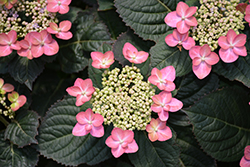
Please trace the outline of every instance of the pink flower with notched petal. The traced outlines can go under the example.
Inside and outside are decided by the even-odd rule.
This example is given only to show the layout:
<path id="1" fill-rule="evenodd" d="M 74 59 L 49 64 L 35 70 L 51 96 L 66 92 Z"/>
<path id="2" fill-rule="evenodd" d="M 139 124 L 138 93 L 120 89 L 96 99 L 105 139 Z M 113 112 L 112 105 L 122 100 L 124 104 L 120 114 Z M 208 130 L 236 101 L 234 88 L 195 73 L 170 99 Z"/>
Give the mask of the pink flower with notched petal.
<path id="1" fill-rule="evenodd" d="M 92 79 L 86 79 L 84 80 L 80 78 L 77 78 L 74 84 L 75 85 L 66 89 L 66 90 L 71 96 L 75 96 L 76 98 L 76 106 L 80 106 L 91 99 L 93 92 L 94 94 L 95 89 L 91 80 Z"/>
<path id="2" fill-rule="evenodd" d="M 129 130 L 123 130 L 119 128 L 115 127 L 112 131 L 111 134 L 112 135 L 108 137 L 105 142 L 107 146 L 111 148 L 111 151 L 114 157 L 116 158 L 120 157 L 123 153 L 132 153 L 137 152 L 138 148 L 138 146 L 134 139 L 134 135 L 133 131 Z"/>
<path id="3" fill-rule="evenodd" d="M 70 21 L 66 20 L 67 21 L 63 21 L 59 23 L 59 28 L 58 25 L 56 23 L 52 22 L 49 25 L 51 26 L 47 28 L 47 31 L 52 34 L 55 34 L 56 37 L 60 39 L 67 40 L 71 38 L 73 37 L 71 36 L 73 36 L 71 32 L 69 31 L 72 25 L 72 23 Z"/>
<path id="4" fill-rule="evenodd" d="M 47 0 L 47 10 L 50 12 L 59 12 L 60 14 L 64 14 L 68 12 L 69 10 L 69 5 L 71 2 L 71 0 Z"/>
<path id="5" fill-rule="evenodd" d="M 18 42 L 16 42 L 17 36 L 17 34 L 15 30 L 11 30 L 8 34 L 2 33 L 0 35 L 0 57 L 6 56 L 12 53 L 12 50 L 18 50 L 22 48 L 20 47 Z"/>
<path id="6" fill-rule="evenodd" d="M 13 6 L 18 0 L 0 0 L 0 5 L 6 5 L 4 6 L 8 9 L 11 9 Z"/>
<path id="7" fill-rule="evenodd" d="M 110 67 L 110 65 L 114 63 L 114 55 L 112 51 L 107 51 L 107 52 L 103 54 L 104 53 L 98 52 L 91 52 L 91 56 L 92 60 L 93 60 L 92 65 L 94 68 L 100 69 L 104 68 L 105 69 Z"/>
<path id="8" fill-rule="evenodd" d="M 39 32 L 30 32 L 30 37 L 29 37 L 32 44 L 31 50 L 33 57 L 37 57 L 35 58 L 42 56 L 42 54 L 49 56 L 55 55 L 59 50 L 59 46 L 58 44 L 46 30 L 42 30 L 39 34 Z"/>
<path id="9" fill-rule="evenodd" d="M 173 82 L 175 79 L 175 70 L 173 66 L 168 66 L 160 70 L 156 69 L 158 68 L 153 68 L 151 72 L 151 76 L 148 79 L 148 81 L 154 85 L 156 85 L 160 90 L 169 91 L 173 91 L 175 88 L 175 84 Z"/>
<path id="10" fill-rule="evenodd" d="M 192 37 L 188 37 L 188 32 L 184 33 L 185 34 L 181 34 L 176 30 L 178 29 L 174 29 L 173 33 L 166 36 L 165 41 L 169 46 L 173 47 L 177 45 L 181 45 L 185 48 L 184 49 L 188 50 L 192 47 L 195 46 L 195 42 L 193 38 Z"/>
<path id="11" fill-rule="evenodd" d="M 192 60 L 193 65 L 192 68 L 194 73 L 199 79 L 203 79 L 204 78 L 210 73 L 212 68 L 211 66 L 214 65 L 219 62 L 219 58 L 217 54 L 215 52 L 211 52 L 211 49 L 208 44 L 206 44 L 201 47 L 202 46 L 195 46 L 193 47 L 189 50 L 189 54 Z"/>
<path id="12" fill-rule="evenodd" d="M 104 120 L 103 116 L 99 114 L 98 113 L 94 114 L 91 108 L 88 108 L 85 112 L 81 112 L 76 115 L 77 122 L 78 122 L 74 127 L 72 131 L 72 134 L 75 136 L 83 136 L 88 134 L 89 132 L 92 136 L 97 137 L 102 137 L 104 134 L 104 128 L 102 124 Z"/>
<path id="13" fill-rule="evenodd" d="M 168 92 L 164 91 L 158 94 L 159 95 L 154 95 L 152 98 L 154 103 L 151 107 L 152 111 L 158 113 L 159 119 L 162 121 L 167 121 L 169 117 L 169 112 L 175 112 L 179 110 L 183 107 L 183 103 L 177 99 L 176 98 L 172 98 L 172 96 L 171 92 Z"/>
<path id="14" fill-rule="evenodd" d="M 244 14 L 246 10 L 247 4 L 245 3 L 240 3 L 236 6 L 236 10 L 237 10 Z"/>
<path id="15" fill-rule="evenodd" d="M 171 27 L 177 27 L 177 30 L 182 34 L 183 34 L 189 31 L 191 25 L 192 26 L 197 26 L 198 23 L 197 22 L 196 18 L 193 16 L 191 15 L 195 14 L 195 13 L 197 9 L 196 7 L 189 7 L 186 3 L 182 2 L 179 2 L 177 5 L 176 11 L 175 11 L 168 13 L 164 20 L 167 25 Z"/>
<path id="16" fill-rule="evenodd" d="M 250 167 L 250 145 L 249 145 L 247 146 L 246 146 L 244 151 L 244 155 L 241 160 L 240 163 L 240 167 Z"/>
<path id="17" fill-rule="evenodd" d="M 171 138 L 172 138 L 172 134 L 171 129 L 167 126 L 166 125 L 166 121 L 162 121 L 158 118 L 156 119 L 152 118 L 150 124 L 149 123 L 146 127 L 146 131 L 148 132 L 148 136 L 151 141 L 153 142 L 157 140 L 161 141 L 165 141 Z"/>
<path id="18" fill-rule="evenodd" d="M 20 95 L 19 97 L 19 94 L 17 92 L 13 91 L 12 93 L 8 94 L 8 99 L 12 104 L 10 106 L 13 111 L 16 111 L 26 103 L 27 99 L 24 95 Z"/>
<path id="19" fill-rule="evenodd" d="M 239 56 L 247 56 L 247 54 L 246 47 L 244 46 L 246 42 L 246 36 L 245 34 L 241 34 L 237 35 L 235 31 L 231 29 L 230 29 L 227 34 L 226 36 L 222 36 L 218 39 L 218 43 L 221 48 L 219 51 L 219 55 L 222 60 L 227 63 L 231 63 L 237 60 Z"/>
<path id="20" fill-rule="evenodd" d="M 250 27 L 250 5 L 247 5 L 246 9 L 246 13 L 244 18 L 249 24 Z"/>
<path id="21" fill-rule="evenodd" d="M 138 64 L 142 63 L 146 61 L 149 55 L 147 52 L 141 51 L 137 52 L 139 51 L 131 44 L 127 42 L 127 44 L 126 42 L 123 48 L 123 53 L 124 57 L 132 63 Z"/>
<path id="22" fill-rule="evenodd" d="M 19 42 L 19 44 L 21 48 L 21 49 L 17 51 L 17 54 L 23 57 L 27 57 L 29 59 L 33 59 L 33 56 L 31 51 L 32 43 L 30 41 L 30 33 L 26 34 L 25 38 Z"/>
<path id="23" fill-rule="evenodd" d="M 5 94 L 7 92 L 12 92 L 14 90 L 14 86 L 10 84 L 6 83 L 5 85 L 4 82 L 4 81 L 1 77 L 0 80 L 0 94 Z"/>

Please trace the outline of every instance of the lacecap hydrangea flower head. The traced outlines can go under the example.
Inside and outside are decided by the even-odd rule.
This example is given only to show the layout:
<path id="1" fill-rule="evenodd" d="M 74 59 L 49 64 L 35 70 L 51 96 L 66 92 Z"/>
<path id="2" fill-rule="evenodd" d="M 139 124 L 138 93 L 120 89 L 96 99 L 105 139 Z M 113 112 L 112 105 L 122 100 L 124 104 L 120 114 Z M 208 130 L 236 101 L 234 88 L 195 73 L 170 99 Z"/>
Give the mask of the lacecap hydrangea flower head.
<path id="1" fill-rule="evenodd" d="M 52 38 L 51 34 L 55 34 L 56 37 L 60 39 L 67 40 L 72 37 L 72 33 L 69 31 L 71 27 L 70 21 L 65 20 L 59 23 L 59 28 L 57 24 L 59 22 L 56 17 L 58 12 L 61 14 L 66 14 L 69 10 L 69 6 L 68 6 L 71 2 L 71 0 L 32 0 L 28 1 L 24 0 L 0 0 L 0 57 L 8 56 L 14 50 L 16 50 L 18 55 L 30 59 L 37 58 L 43 55 L 51 56 L 56 54 L 59 50 L 59 46 L 56 40 Z"/>
<path id="2" fill-rule="evenodd" d="M 132 63 L 132 66 L 125 66 L 120 69 L 119 68 L 109 69 L 114 61 L 114 55 L 112 51 L 107 51 L 106 53 L 96 52 L 91 52 L 92 66 L 99 69 L 106 69 L 102 75 L 102 89 L 93 87 L 93 82 L 89 79 L 85 79 L 77 78 L 73 86 L 69 87 L 66 91 L 72 96 L 76 96 L 76 106 L 80 106 L 89 100 L 93 107 L 81 112 L 77 114 L 76 118 L 77 122 L 71 133 L 76 136 L 83 136 L 90 133 L 93 137 L 102 137 L 104 134 L 104 129 L 103 125 L 113 125 L 114 129 L 112 130 L 111 134 L 106 140 L 106 145 L 111 148 L 111 151 L 114 157 L 118 158 L 124 153 L 135 153 L 139 148 L 134 138 L 134 134 L 133 130 L 147 130 L 149 139 L 153 142 L 156 141 L 166 141 L 172 137 L 172 133 L 170 128 L 165 124 L 169 117 L 168 112 L 175 112 L 181 109 L 183 105 L 181 101 L 172 97 L 171 91 L 175 90 L 174 78 L 175 80 L 175 70 L 173 66 L 169 66 L 162 69 L 153 68 L 151 75 L 146 82 L 143 76 L 138 68 L 133 64 L 140 64 L 144 62 L 148 59 L 149 55 L 146 51 L 138 51 L 131 43 L 125 43 L 122 52 L 125 58 Z M 163 91 L 160 94 L 156 95 L 153 85 Z M 159 116 L 159 118 L 154 119 L 151 115 L 155 112 L 155 117 Z"/>

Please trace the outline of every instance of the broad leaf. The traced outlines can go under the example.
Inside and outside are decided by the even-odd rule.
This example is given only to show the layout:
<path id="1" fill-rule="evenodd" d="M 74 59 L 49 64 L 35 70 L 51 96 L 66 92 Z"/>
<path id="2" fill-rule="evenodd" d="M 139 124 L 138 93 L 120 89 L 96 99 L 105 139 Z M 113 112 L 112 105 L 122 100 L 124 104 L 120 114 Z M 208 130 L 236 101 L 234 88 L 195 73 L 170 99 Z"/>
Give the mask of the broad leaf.
<path id="1" fill-rule="evenodd" d="M 79 137 L 72 135 L 72 130 L 74 126 L 77 122 L 75 117 L 80 111 L 80 107 L 75 106 L 75 97 L 67 97 L 53 106 L 49 110 L 47 114 L 44 118 L 39 129 L 38 142 L 38 149 L 41 154 L 48 158 L 51 158 L 56 161 L 65 165 L 69 165 L 76 166 L 82 163 L 86 163 L 90 165 L 94 165 L 99 163 L 111 157 L 111 153 L 109 148 L 105 144 L 106 138 L 110 135 L 111 127 L 108 127 L 105 132 L 105 135 L 101 138 L 94 138 L 89 134 L 85 136 Z"/>
<path id="2" fill-rule="evenodd" d="M 113 1 L 115 0 L 97 0 L 99 6 L 98 10 L 100 11 L 111 10 L 109 9 L 114 9 L 114 2 Z"/>
<path id="3" fill-rule="evenodd" d="M 169 119 L 166 121 L 170 124 L 180 126 L 189 126 L 190 124 L 190 122 L 187 115 L 181 110 L 177 111 L 179 112 L 169 112 Z"/>
<path id="4" fill-rule="evenodd" d="M 151 67 L 153 68 L 155 67 L 159 69 L 159 70 L 166 67 L 171 65 L 175 67 L 176 72 L 176 76 L 182 76 L 188 73 L 192 70 L 192 62 L 188 52 L 183 47 L 181 51 L 176 47 L 172 47 L 168 46 L 165 42 L 165 37 L 173 31 L 170 31 L 166 34 L 161 36 L 157 42 L 155 46 L 154 46 L 150 49 L 151 59 Z"/>
<path id="5" fill-rule="evenodd" d="M 250 57 L 248 53 L 248 56 L 244 57 L 240 56 L 238 60 L 232 63 L 225 63 L 221 61 L 213 67 L 213 69 L 216 73 L 225 77 L 229 79 L 230 80 L 236 80 L 241 82 L 248 87 L 250 87 L 250 72 L 249 74 L 250 68 Z"/>
<path id="6" fill-rule="evenodd" d="M 128 154 L 129 158 L 133 164 L 133 165 L 137 167 L 141 166 L 146 167 L 150 167 L 154 166 L 161 167 L 176 167 L 179 162 L 179 157 L 180 151 L 178 146 L 174 144 L 174 136 L 172 139 L 162 142 L 157 141 L 155 142 L 151 142 L 148 138 L 146 131 L 135 131 L 135 137 L 134 137 L 139 147 L 139 149 L 136 153 L 130 154 Z"/>
<path id="7" fill-rule="evenodd" d="M 9 63 L 12 59 L 16 57 L 16 52 L 12 52 L 11 54 L 5 57 L 0 57 L 0 74 L 4 74 L 8 72 L 8 67 Z"/>
<path id="8" fill-rule="evenodd" d="M 21 110 L 17 112 L 16 119 L 15 119 L 8 125 L 5 131 L 4 138 L 7 139 L 8 139 L 19 147 L 23 147 L 32 143 L 38 144 L 37 143 L 37 139 L 36 141 L 35 137 L 38 133 L 37 129 L 39 125 L 39 120 L 38 122 L 39 117 L 38 114 L 33 111 Z"/>
<path id="9" fill-rule="evenodd" d="M 176 10 L 175 9 L 179 0 L 116 0 L 115 3 L 116 8 L 117 6 L 117 11 L 120 15 L 125 23 L 131 27 L 135 32 L 137 34 L 141 37 L 146 40 L 152 40 L 156 41 L 159 37 L 167 32 L 170 28 L 164 21 L 164 19 L 168 13 L 172 10 Z"/>
<path id="10" fill-rule="evenodd" d="M 240 159 L 243 155 L 243 151 L 246 145 L 250 145 L 250 123 L 247 118 L 250 118 L 250 108 L 249 104 L 250 99 L 246 92 L 241 89 L 229 88 L 225 88 L 214 92 L 206 96 L 193 105 L 191 108 L 184 109 L 188 115 L 193 126 L 193 130 L 196 138 L 203 149 L 210 155 L 218 160 L 223 161 L 236 161 Z"/>
<path id="11" fill-rule="evenodd" d="M 2 131 L 0 134 L 0 162 L 1 166 L 6 167 L 33 167 L 37 164 L 38 158 L 38 154 L 35 149 L 30 146 L 22 147 L 24 148 L 19 148 L 15 145 L 9 142 L 4 140 L 4 134 Z"/>
<path id="12" fill-rule="evenodd" d="M 31 91 L 32 89 L 32 85 L 34 81 L 41 72 L 43 71 L 45 62 L 39 58 L 30 60 L 25 57 L 17 56 L 19 57 L 15 57 L 13 61 L 10 62 L 9 67 L 9 72 L 13 78 L 17 81 L 22 84 L 24 83 Z"/>

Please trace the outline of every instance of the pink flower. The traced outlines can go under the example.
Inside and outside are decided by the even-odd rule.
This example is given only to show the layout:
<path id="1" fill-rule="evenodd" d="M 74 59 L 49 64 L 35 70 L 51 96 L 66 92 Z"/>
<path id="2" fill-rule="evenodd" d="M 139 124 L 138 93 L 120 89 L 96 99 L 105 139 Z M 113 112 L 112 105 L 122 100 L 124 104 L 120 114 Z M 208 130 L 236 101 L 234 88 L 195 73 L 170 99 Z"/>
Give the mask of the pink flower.
<path id="1" fill-rule="evenodd" d="M 169 91 L 173 91 L 175 88 L 175 84 L 173 82 L 175 79 L 175 70 L 173 66 L 168 66 L 160 70 L 156 69 L 158 68 L 153 68 L 151 72 L 151 76 L 148 79 L 148 81 L 154 85 L 156 85 L 160 90 Z"/>
<path id="2" fill-rule="evenodd" d="M 203 79 L 204 78 L 210 73 L 212 68 L 211 66 L 214 65 L 219 62 L 219 58 L 217 54 L 215 52 L 211 52 L 211 48 L 207 45 L 209 44 L 206 44 L 201 47 L 202 46 L 196 46 L 192 47 L 189 51 L 189 54 L 192 60 L 193 65 L 192 68 L 194 73 L 199 79 Z"/>
<path id="3" fill-rule="evenodd" d="M 29 33 L 27 34 L 26 34 L 25 38 L 19 42 L 19 44 L 21 47 L 21 49 L 17 51 L 17 54 L 23 57 L 27 57 L 29 59 L 34 59 L 32 58 L 38 56 L 39 58 L 39 55 L 37 55 L 33 56 L 31 49 L 32 45 L 32 43 L 30 41 L 30 33 Z"/>
<path id="4" fill-rule="evenodd" d="M 183 34 L 179 33 L 175 28 L 173 32 L 173 33 L 166 36 L 165 41 L 169 46 L 173 47 L 177 45 L 181 45 L 187 50 L 188 50 L 192 47 L 195 46 L 195 42 L 193 38 L 192 37 L 188 37 L 188 32 L 187 32 Z"/>
<path id="5" fill-rule="evenodd" d="M 8 9 L 11 9 L 13 6 L 18 0 L 0 0 L 0 5 L 6 5 L 4 6 Z"/>
<path id="6" fill-rule="evenodd" d="M 103 54 L 104 53 L 98 52 L 91 52 L 91 58 L 93 59 L 92 66 L 95 68 L 100 69 L 104 68 L 105 69 L 110 67 L 110 65 L 114 63 L 114 55 L 112 51 L 107 51 L 107 52 Z"/>
<path id="7" fill-rule="evenodd" d="M 29 37 L 32 44 L 31 51 L 34 57 L 39 57 L 43 55 L 41 54 L 49 55 L 47 56 L 55 55 L 59 50 L 59 46 L 58 44 L 46 30 L 42 30 L 39 34 L 39 32 L 30 32 L 30 37 Z"/>
<path id="8" fill-rule="evenodd" d="M 13 49 L 16 50 L 18 50 L 22 48 L 18 45 L 20 44 L 16 42 L 17 36 L 17 34 L 15 30 L 11 30 L 8 34 L 2 33 L 0 35 L 0 57 L 6 56 L 10 54 L 11 54 Z"/>
<path id="9" fill-rule="evenodd" d="M 71 0 L 47 0 L 48 5 L 47 6 L 47 10 L 50 12 L 59 12 L 60 14 L 64 14 L 68 12 L 69 10 L 69 6 L 68 6 L 71 2 Z"/>
<path id="10" fill-rule="evenodd" d="M 27 100 L 25 96 L 23 95 L 18 96 L 20 95 L 16 92 L 14 91 L 13 91 L 12 93 L 8 94 L 8 99 L 12 104 L 10 106 L 13 111 L 16 111 L 25 104 Z"/>
<path id="11" fill-rule="evenodd" d="M 94 114 L 91 108 L 88 108 L 85 112 L 81 112 L 76 115 L 76 118 L 78 122 L 74 127 L 72 131 L 72 134 L 75 136 L 83 136 L 88 134 L 89 132 L 92 136 L 97 137 L 102 137 L 104 134 L 104 128 L 102 124 L 104 120 L 103 116 L 99 114 L 98 113 Z"/>
<path id="12" fill-rule="evenodd" d="M 236 6 L 236 10 L 237 10 L 244 14 L 246 10 L 247 4 L 245 3 L 240 3 Z"/>
<path id="13" fill-rule="evenodd" d="M 234 30 L 230 29 L 227 34 L 226 36 L 222 36 L 218 39 L 218 43 L 221 48 L 219 51 L 219 55 L 222 60 L 227 63 L 231 63 L 237 60 L 240 54 L 242 56 L 247 56 L 247 54 L 246 47 L 244 46 L 246 42 L 246 36 L 245 34 L 241 34 L 237 35 Z"/>
<path id="14" fill-rule="evenodd" d="M 156 119 L 152 118 L 150 124 L 149 123 L 146 127 L 146 131 L 148 132 L 148 136 L 151 141 L 153 142 L 157 140 L 161 141 L 165 141 L 171 138 L 172 138 L 172 134 L 171 129 L 167 126 L 166 125 L 166 121 L 162 121 L 158 118 Z"/>
<path id="15" fill-rule="evenodd" d="M 84 104 L 86 102 L 90 100 L 95 90 L 92 83 L 91 79 L 86 79 L 84 80 L 80 78 L 77 78 L 74 84 L 75 85 L 66 89 L 66 90 L 71 96 L 75 96 L 76 98 L 76 106 L 80 106 Z"/>
<path id="16" fill-rule="evenodd" d="M 250 145 L 249 145 L 247 146 L 246 146 L 244 151 L 244 155 L 241 160 L 240 163 L 240 167 L 250 167 Z"/>
<path id="17" fill-rule="evenodd" d="M 73 36 L 71 32 L 69 31 L 72 25 L 72 23 L 70 21 L 66 20 L 67 21 L 63 21 L 59 23 L 59 28 L 58 25 L 56 23 L 52 22 L 49 25 L 51 26 L 47 28 L 47 31 L 52 34 L 55 34 L 56 37 L 60 39 L 67 40 L 71 38 L 73 37 L 71 36 Z"/>
<path id="18" fill-rule="evenodd" d="M 247 5 L 246 10 L 246 14 L 244 18 L 245 18 L 245 19 L 249 24 L 250 27 L 250 5 Z"/>
<path id="19" fill-rule="evenodd" d="M 14 86 L 10 84 L 6 83 L 5 85 L 4 82 L 4 81 L 1 77 L 0 80 L 0 94 L 5 94 L 7 92 L 12 92 L 14 90 Z"/>
<path id="20" fill-rule="evenodd" d="M 165 18 L 165 22 L 168 26 L 173 27 L 177 27 L 177 30 L 182 34 L 188 32 L 190 28 L 190 26 L 197 26 L 198 23 L 197 22 L 196 18 L 193 16 L 191 15 L 195 14 L 195 13 L 197 9 L 196 7 L 189 7 L 186 3 L 182 2 L 179 2 L 177 5 L 176 11 L 175 11 L 168 13 L 166 17 Z"/>
<path id="21" fill-rule="evenodd" d="M 133 131 L 129 130 L 123 130 L 119 128 L 115 127 L 112 131 L 111 134 L 112 135 L 108 137 L 105 142 L 107 146 L 111 148 L 111 151 L 114 157 L 116 158 L 120 157 L 123 153 L 133 153 L 137 151 L 138 150 L 138 146 L 134 139 L 134 135 Z"/>
<path id="22" fill-rule="evenodd" d="M 167 121 L 169 116 L 169 113 L 167 112 L 175 112 L 179 110 L 183 107 L 183 103 L 177 99 L 176 98 L 172 98 L 172 96 L 171 92 L 168 92 L 164 91 L 158 94 L 159 95 L 154 95 L 152 98 L 154 103 L 151 107 L 152 111 L 153 111 L 159 114 L 158 115 L 161 121 Z"/>
<path id="23" fill-rule="evenodd" d="M 132 63 L 138 64 L 142 63 L 146 61 L 149 55 L 147 52 L 141 51 L 137 52 L 139 51 L 131 44 L 127 42 L 127 44 L 126 42 L 123 48 L 123 53 L 124 57 Z"/>

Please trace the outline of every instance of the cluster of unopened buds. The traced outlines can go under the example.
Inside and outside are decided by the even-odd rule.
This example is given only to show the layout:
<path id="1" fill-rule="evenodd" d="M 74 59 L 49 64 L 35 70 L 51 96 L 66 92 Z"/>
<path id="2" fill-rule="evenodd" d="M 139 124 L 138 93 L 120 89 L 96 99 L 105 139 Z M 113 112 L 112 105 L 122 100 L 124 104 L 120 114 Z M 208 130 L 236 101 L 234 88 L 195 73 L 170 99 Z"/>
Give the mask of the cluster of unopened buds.
<path id="1" fill-rule="evenodd" d="M 71 0 L 41 0 L 37 1 L 35 0 L 31 1 L 19 0 L 21 1 L 13 0 L 0 0 L 1 12 L 0 16 L 2 16 L 0 26 L 0 57 L 7 56 L 11 54 L 13 50 L 16 50 L 18 55 L 30 59 L 37 58 L 43 55 L 51 56 L 56 54 L 59 50 L 59 46 L 56 40 L 52 38 L 51 34 L 55 34 L 57 38 L 65 40 L 72 38 L 73 34 L 69 31 L 72 25 L 70 21 L 66 20 L 59 23 L 59 27 L 56 23 L 59 21 L 55 18 L 57 11 L 61 14 L 66 14 L 69 10 L 69 6 L 68 6 L 71 2 Z M 25 12 L 25 17 L 30 17 L 31 22 L 24 21 L 28 18 L 22 18 L 23 12 Z"/>
<path id="2" fill-rule="evenodd" d="M 25 104 L 27 100 L 25 96 L 24 95 L 20 95 L 15 91 L 14 90 L 14 86 L 8 83 L 4 83 L 4 81 L 1 77 L 0 79 L 0 102 L 1 106 L 0 110 L 0 114 L 2 114 L 9 117 L 9 119 L 13 119 L 14 117 L 14 112 L 16 111 Z M 7 99 L 6 97 L 7 95 Z M 8 102 L 7 100 L 8 98 Z M 6 94 L 7 93 L 9 94 Z"/>
<path id="3" fill-rule="evenodd" d="M 121 69 L 115 68 L 110 71 L 108 70 L 114 61 L 114 55 L 112 51 L 108 51 L 104 54 L 100 52 L 92 52 L 91 57 L 93 61 L 92 66 L 98 69 L 108 69 L 103 73 L 102 84 L 103 88 L 101 90 L 98 88 L 94 88 L 91 79 L 85 79 L 77 78 L 73 86 L 66 89 L 69 94 L 76 97 L 76 106 L 80 106 L 89 100 L 92 104 L 93 108 L 89 108 L 85 112 L 81 112 L 76 115 L 77 123 L 72 130 L 72 134 L 76 136 L 83 136 L 89 133 L 95 137 L 102 137 L 104 134 L 104 129 L 103 124 L 107 125 L 112 124 L 114 127 L 110 135 L 106 140 L 106 145 L 111 148 L 111 151 L 114 157 L 119 157 L 124 153 L 135 153 L 139 148 L 134 138 L 134 134 L 133 130 L 147 130 L 149 139 L 153 142 L 156 141 L 166 141 L 172 137 L 172 133 L 170 128 L 165 124 L 169 117 L 169 112 L 175 112 L 181 109 L 184 103 L 172 97 L 171 91 L 175 90 L 175 85 L 173 81 L 175 80 L 175 70 L 173 66 L 168 66 L 160 70 L 156 68 L 152 68 L 151 75 L 147 81 L 143 81 L 143 77 L 140 72 L 140 70 L 133 64 L 140 64 L 144 62 L 148 59 L 149 53 L 142 51 L 138 51 L 131 43 L 125 43 L 123 50 L 123 54 L 126 59 L 132 63 L 132 67 L 126 66 Z M 152 84 L 159 89 L 163 91 L 155 96 L 155 90 L 151 84 Z M 158 118 L 152 118 L 152 111 L 158 114 Z"/>
<path id="4" fill-rule="evenodd" d="M 218 44 L 220 47 L 219 52 L 219 56 L 216 53 L 211 51 L 209 44 L 205 44 L 201 46 L 197 45 L 195 47 L 195 42 L 193 38 L 189 36 L 189 32 L 190 28 L 196 28 L 200 24 L 193 15 L 196 13 L 197 9 L 196 7 L 189 7 L 185 2 L 179 2 L 177 5 L 176 11 L 171 12 L 167 14 L 165 18 L 165 22 L 168 26 L 176 28 L 173 33 L 166 36 L 165 40 L 166 44 L 172 47 L 177 46 L 181 52 L 182 47 L 187 50 L 189 50 L 189 55 L 192 60 L 192 68 L 195 75 L 200 79 L 202 79 L 209 75 L 211 71 L 213 65 L 217 64 L 219 61 L 219 57 L 220 57 L 223 62 L 227 63 L 231 63 L 237 60 L 239 56 L 247 56 L 247 53 L 245 45 L 246 41 L 246 34 L 237 34 L 233 29 L 229 29 L 225 36 L 221 36 L 216 39 Z M 205 2 L 217 8 L 217 5 L 222 5 L 221 4 L 212 0 L 204 0 L 201 2 Z M 249 22 L 250 14 L 250 8 L 249 4 L 246 8 L 245 20 Z M 216 20 L 216 17 L 214 17 L 212 22 L 220 23 L 220 20 Z M 209 35 L 209 31 L 207 34 Z"/>

